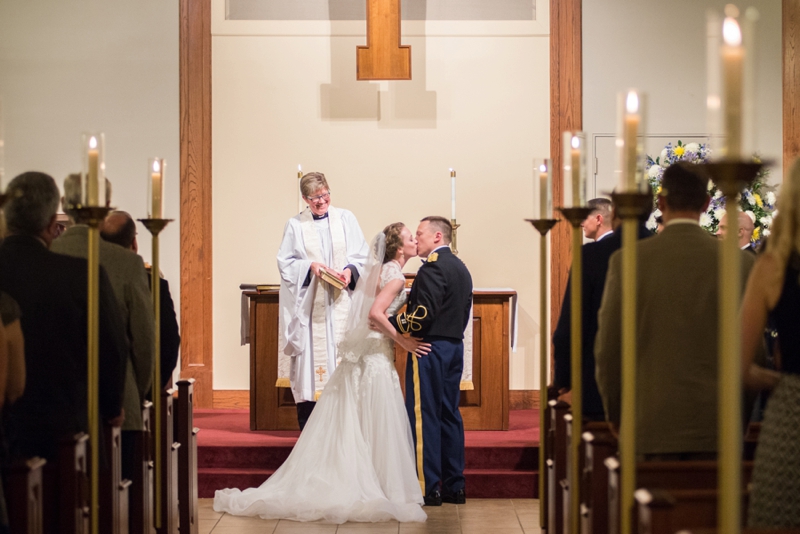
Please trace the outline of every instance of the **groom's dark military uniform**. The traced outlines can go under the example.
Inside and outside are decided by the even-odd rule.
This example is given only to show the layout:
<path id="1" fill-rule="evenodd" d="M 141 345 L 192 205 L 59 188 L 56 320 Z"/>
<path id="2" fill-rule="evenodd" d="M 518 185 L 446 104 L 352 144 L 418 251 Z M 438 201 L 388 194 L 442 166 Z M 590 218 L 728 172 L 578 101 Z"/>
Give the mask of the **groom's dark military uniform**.
<path id="1" fill-rule="evenodd" d="M 459 410 L 460 384 L 463 368 L 463 334 L 469 319 L 472 300 L 472 279 L 464 263 L 453 254 L 449 247 L 442 247 L 431 253 L 426 262 L 419 270 L 411 290 L 406 312 L 390 317 L 390 321 L 397 330 L 431 343 L 431 352 L 421 358 L 409 352 L 409 363 L 406 368 L 406 404 L 415 443 L 418 476 L 423 494 L 428 497 L 439 498 L 435 493 L 441 491 L 446 500 L 464 489 L 464 435 L 463 424 Z"/>

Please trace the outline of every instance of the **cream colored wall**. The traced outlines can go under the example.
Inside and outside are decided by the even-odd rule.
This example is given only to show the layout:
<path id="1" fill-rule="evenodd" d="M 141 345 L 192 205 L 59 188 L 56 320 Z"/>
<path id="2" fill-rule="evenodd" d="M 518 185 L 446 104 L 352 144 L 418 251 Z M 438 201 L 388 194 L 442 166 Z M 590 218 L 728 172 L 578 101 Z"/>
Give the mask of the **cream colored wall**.
<path id="1" fill-rule="evenodd" d="M 414 227 L 421 217 L 432 214 L 449 215 L 449 166 L 458 171 L 459 254 L 471 270 L 476 287 L 514 287 L 520 295 L 519 348 L 510 358 L 511 389 L 538 389 L 538 235 L 523 219 L 533 214 L 533 158 L 549 154 L 549 47 L 547 2 L 539 2 L 537 22 L 405 22 L 403 43 L 412 45 L 413 82 L 355 82 L 355 46 L 364 43 L 364 22 L 225 22 L 223 2 L 215 0 L 212 30 L 213 115 L 214 389 L 247 389 L 249 385 L 249 350 L 239 344 L 240 283 L 276 283 L 279 279 L 275 257 L 286 220 L 297 212 L 296 169 L 324 171 L 332 187 L 334 204 L 354 211 L 368 239 L 389 223 L 400 220 Z M 416 261 L 407 270 L 417 269 Z"/>
<path id="2" fill-rule="evenodd" d="M 178 3 L 146 0 L 129 3 L 107 2 L 100 0 L 61 0 L 57 2 L 34 2 L 23 0 L 3 0 L 0 4 L 0 96 L 3 100 L 6 180 L 27 170 L 40 170 L 52 175 L 60 185 L 67 173 L 79 171 L 81 166 L 80 133 L 89 130 L 103 131 L 106 136 L 106 163 L 108 176 L 113 186 L 113 205 L 130 212 L 135 218 L 145 216 L 147 157 L 159 156 L 167 159 L 166 215 L 178 219 L 179 210 Z M 173 296 L 179 304 L 179 230 L 176 222 L 162 233 L 162 270 L 171 282 Z M 139 225 L 141 255 L 150 260 L 150 240 L 146 230 Z"/>

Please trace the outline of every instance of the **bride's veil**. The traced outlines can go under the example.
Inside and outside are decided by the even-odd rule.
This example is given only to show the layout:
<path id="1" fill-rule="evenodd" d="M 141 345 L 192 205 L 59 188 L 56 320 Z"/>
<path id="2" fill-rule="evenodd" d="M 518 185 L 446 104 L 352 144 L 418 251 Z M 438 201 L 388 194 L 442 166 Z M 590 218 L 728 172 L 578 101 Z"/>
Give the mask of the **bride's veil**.
<path id="1" fill-rule="evenodd" d="M 365 340 L 371 331 L 369 327 L 369 314 L 378 292 L 381 272 L 385 251 L 385 235 L 381 231 L 372 240 L 369 247 L 369 253 L 363 273 L 358 282 L 351 298 L 351 305 L 346 324 L 345 333 L 338 346 L 338 356 L 344 358 L 347 354 L 355 351 L 359 344 Z"/>

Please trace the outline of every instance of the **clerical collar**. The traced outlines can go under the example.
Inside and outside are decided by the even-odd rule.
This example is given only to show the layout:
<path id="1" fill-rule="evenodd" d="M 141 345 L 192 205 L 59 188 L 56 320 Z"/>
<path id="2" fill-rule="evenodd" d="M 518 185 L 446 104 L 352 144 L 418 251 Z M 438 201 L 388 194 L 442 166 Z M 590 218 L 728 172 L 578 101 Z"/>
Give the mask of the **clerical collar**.
<path id="1" fill-rule="evenodd" d="M 312 212 L 312 218 L 315 220 L 321 220 L 327 218 L 328 218 L 328 212 L 322 215 L 317 215 Z"/>

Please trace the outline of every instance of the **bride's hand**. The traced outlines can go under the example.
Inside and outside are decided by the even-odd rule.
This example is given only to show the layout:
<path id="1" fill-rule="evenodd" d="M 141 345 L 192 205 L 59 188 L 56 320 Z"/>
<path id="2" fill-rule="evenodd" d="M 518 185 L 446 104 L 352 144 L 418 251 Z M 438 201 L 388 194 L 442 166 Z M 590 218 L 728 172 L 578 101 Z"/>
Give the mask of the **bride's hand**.
<path id="1" fill-rule="evenodd" d="M 401 346 L 409 352 L 415 353 L 418 356 L 423 356 L 427 355 L 431 351 L 431 347 L 430 343 L 426 343 L 422 342 L 420 338 L 406 337 L 402 338 Z"/>

